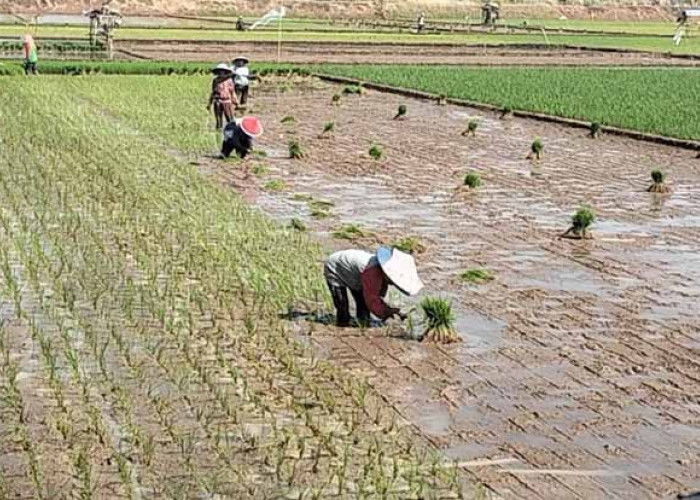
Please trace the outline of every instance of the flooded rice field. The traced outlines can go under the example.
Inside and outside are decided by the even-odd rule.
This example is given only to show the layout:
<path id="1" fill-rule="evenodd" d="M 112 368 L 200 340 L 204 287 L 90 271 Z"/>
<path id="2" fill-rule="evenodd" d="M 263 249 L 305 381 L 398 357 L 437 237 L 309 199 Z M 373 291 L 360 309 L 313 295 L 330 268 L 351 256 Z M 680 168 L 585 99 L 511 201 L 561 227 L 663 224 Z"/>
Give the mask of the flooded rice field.
<path id="1" fill-rule="evenodd" d="M 254 97 L 254 112 L 262 118 L 267 130 L 258 146 L 267 152 L 267 173 L 248 194 L 265 212 L 285 223 L 297 216 L 330 250 L 357 245 L 375 249 L 377 243 L 413 235 L 426 246 L 416 257 L 427 295 L 446 296 L 453 301 L 463 342 L 453 346 L 425 345 L 412 339 L 315 325 L 311 340 L 325 356 L 370 380 L 405 419 L 475 479 L 504 498 L 659 498 L 700 489 L 700 321 L 697 310 L 700 289 L 700 162 L 692 152 L 616 137 L 588 138 L 585 131 L 520 119 L 499 120 L 498 115 L 375 92 L 341 98 L 341 106 L 331 106 L 331 97 L 343 88 L 306 80 L 291 88 L 263 87 Z M 557 237 L 569 227 L 571 214 L 583 204 L 592 207 L 598 217 L 591 240 L 566 240 Z M 646 193 L 653 168 L 662 168 L 674 188 L 670 195 Z M 351 242 L 331 238 L 332 231 L 345 224 L 357 224 L 374 236 Z M 475 267 L 488 270 L 493 279 L 480 284 L 464 283 L 459 274 Z M 545 143 L 545 159 L 534 163 L 525 158 L 535 136 Z M 286 143 L 295 137 L 309 155 L 303 160 L 287 159 Z M 472 171 L 481 174 L 483 186 L 474 192 L 461 187 L 463 175 Z M 479 120 L 476 138 L 460 136 L 469 118 Z M 274 193 L 260 188 L 271 179 L 283 180 L 287 188 Z M 367 153 L 373 143 L 383 146 L 384 158 L 375 162 Z M 407 119 L 392 120 L 400 103 L 408 107 Z M 335 122 L 333 136 L 319 137 L 325 123 Z M 313 210 L 312 199 L 325 201 L 325 215 Z M 279 123 L 287 115 L 295 116 L 294 124 Z"/>

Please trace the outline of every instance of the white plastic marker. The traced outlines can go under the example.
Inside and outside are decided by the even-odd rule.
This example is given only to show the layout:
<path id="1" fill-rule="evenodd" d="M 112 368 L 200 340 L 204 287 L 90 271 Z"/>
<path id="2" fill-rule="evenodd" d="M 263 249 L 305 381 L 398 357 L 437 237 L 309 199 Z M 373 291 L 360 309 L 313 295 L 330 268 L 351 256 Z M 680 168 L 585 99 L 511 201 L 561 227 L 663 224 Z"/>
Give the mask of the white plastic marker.
<path id="1" fill-rule="evenodd" d="M 253 24 L 249 29 L 254 29 L 259 26 L 265 26 L 271 22 L 277 20 L 278 22 L 278 39 L 277 62 L 280 63 L 281 55 L 282 29 L 282 20 L 286 15 L 286 9 L 283 5 L 271 10 Z"/>

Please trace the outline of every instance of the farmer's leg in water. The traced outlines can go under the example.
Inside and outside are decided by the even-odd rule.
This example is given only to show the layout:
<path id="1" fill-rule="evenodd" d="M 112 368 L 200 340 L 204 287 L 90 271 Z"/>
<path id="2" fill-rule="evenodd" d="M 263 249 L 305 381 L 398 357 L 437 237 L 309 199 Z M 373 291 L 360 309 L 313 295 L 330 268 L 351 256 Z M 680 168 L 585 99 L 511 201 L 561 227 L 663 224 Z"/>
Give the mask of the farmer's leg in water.
<path id="1" fill-rule="evenodd" d="M 366 304 L 363 292 L 362 290 L 357 291 L 351 290 L 356 306 L 356 314 L 358 322 L 361 326 L 370 326 L 370 312 Z"/>
<path id="2" fill-rule="evenodd" d="M 222 106 L 223 114 L 227 124 L 231 122 L 234 116 L 234 106 L 232 102 L 221 103 Z"/>
<path id="3" fill-rule="evenodd" d="M 213 111 L 215 116 L 216 124 L 216 129 L 218 130 L 222 129 L 223 125 L 223 116 L 224 112 L 223 107 L 221 102 L 215 101 L 213 105 Z"/>
<path id="4" fill-rule="evenodd" d="M 345 327 L 349 326 L 350 322 L 349 303 L 347 293 L 347 289 L 344 287 L 338 287 L 328 283 L 328 284 L 336 311 L 336 325 L 339 327 Z"/>

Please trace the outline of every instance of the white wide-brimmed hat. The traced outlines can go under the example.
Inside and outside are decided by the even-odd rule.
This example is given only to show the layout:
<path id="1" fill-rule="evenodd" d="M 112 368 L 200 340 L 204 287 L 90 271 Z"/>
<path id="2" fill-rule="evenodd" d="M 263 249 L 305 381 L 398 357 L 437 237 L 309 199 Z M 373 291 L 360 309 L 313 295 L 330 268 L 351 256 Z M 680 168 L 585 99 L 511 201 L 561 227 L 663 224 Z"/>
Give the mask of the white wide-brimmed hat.
<path id="1" fill-rule="evenodd" d="M 415 295 L 423 288 L 423 284 L 418 276 L 414 258 L 410 255 L 399 250 L 385 246 L 378 247 L 376 255 L 378 262 L 384 273 L 399 290 L 408 295 Z"/>
<path id="2" fill-rule="evenodd" d="M 221 62 L 223 63 L 220 63 L 215 67 L 212 70 L 213 73 L 221 71 L 223 72 L 227 72 L 232 73 L 233 71 L 229 65 L 225 63 Z"/>

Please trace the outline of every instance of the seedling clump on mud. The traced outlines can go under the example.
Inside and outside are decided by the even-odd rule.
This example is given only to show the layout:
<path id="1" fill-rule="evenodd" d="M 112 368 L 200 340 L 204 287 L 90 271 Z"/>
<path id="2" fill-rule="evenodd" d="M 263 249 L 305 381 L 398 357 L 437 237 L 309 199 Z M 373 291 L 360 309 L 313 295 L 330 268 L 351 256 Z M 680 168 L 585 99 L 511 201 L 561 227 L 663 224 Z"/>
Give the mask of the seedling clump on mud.
<path id="1" fill-rule="evenodd" d="M 280 191 L 286 188 L 286 185 L 284 181 L 280 179 L 274 179 L 269 181 L 264 185 L 264 189 L 268 191 Z"/>
<path id="2" fill-rule="evenodd" d="M 540 160 L 544 155 L 544 144 L 540 138 L 536 138 L 531 145 L 531 152 L 527 158 L 530 159 Z"/>
<path id="3" fill-rule="evenodd" d="M 393 119 L 396 120 L 404 118 L 407 112 L 407 108 L 406 105 L 402 104 L 398 107 L 397 113 L 394 117 Z"/>
<path id="4" fill-rule="evenodd" d="M 332 97 L 332 104 L 337 105 L 339 105 L 341 100 L 341 95 L 339 94 L 334 94 Z"/>
<path id="5" fill-rule="evenodd" d="M 501 112 L 500 119 L 502 120 L 507 119 L 511 117 L 513 113 L 511 108 L 509 107 L 502 107 Z"/>
<path id="6" fill-rule="evenodd" d="M 572 226 L 561 236 L 563 237 L 575 239 L 585 239 L 590 238 L 590 234 L 588 233 L 588 229 L 595 220 L 595 216 L 592 210 L 586 207 L 581 207 L 572 217 Z"/>
<path id="7" fill-rule="evenodd" d="M 452 311 L 451 303 L 445 299 L 429 297 L 427 297 L 421 301 L 420 305 L 426 322 L 426 326 L 422 341 L 441 343 L 451 343 L 456 342 L 460 339 L 454 329 L 455 316 Z"/>
<path id="8" fill-rule="evenodd" d="M 365 237 L 369 234 L 363 230 L 359 225 L 355 224 L 349 224 L 343 226 L 332 233 L 333 237 L 339 239 L 353 240 Z"/>
<path id="9" fill-rule="evenodd" d="M 370 148 L 369 153 L 370 157 L 377 161 L 381 159 L 383 155 L 383 150 L 381 146 L 375 143 Z"/>
<path id="10" fill-rule="evenodd" d="M 290 158 L 295 159 L 300 159 L 305 157 L 306 155 L 298 141 L 294 139 L 289 141 L 288 146 L 289 154 Z"/>
<path id="11" fill-rule="evenodd" d="M 651 172 L 651 177 L 653 182 L 651 186 L 647 190 L 648 192 L 657 193 L 669 193 L 672 189 L 665 182 L 666 175 L 659 169 L 656 169 Z"/>
<path id="12" fill-rule="evenodd" d="M 284 124 L 293 124 L 295 123 L 295 119 L 294 116 L 289 115 L 282 118 L 281 123 Z"/>
<path id="13" fill-rule="evenodd" d="M 289 226 L 292 229 L 300 232 L 304 232 L 308 229 L 307 228 L 303 221 L 298 218 L 295 217 L 291 219 Z"/>
<path id="14" fill-rule="evenodd" d="M 471 119 L 468 121 L 467 128 L 460 134 L 463 136 L 474 136 L 476 135 L 476 131 L 478 127 L 478 123 L 475 119 Z"/>
<path id="15" fill-rule="evenodd" d="M 598 122 L 592 122 L 590 126 L 590 137 L 593 138 L 597 138 L 600 136 L 601 130 L 601 124 Z"/>
<path id="16" fill-rule="evenodd" d="M 334 122 L 327 122 L 324 126 L 322 133 L 321 132 L 321 137 L 328 137 L 333 132 L 334 128 Z"/>
<path id="17" fill-rule="evenodd" d="M 477 189 L 482 185 L 482 181 L 481 177 L 478 173 L 474 172 L 470 172 L 465 175 L 464 181 L 464 185 L 472 189 Z"/>
<path id="18" fill-rule="evenodd" d="M 416 254 L 423 253 L 426 249 L 425 245 L 416 237 L 406 237 L 393 241 L 391 244 L 391 246 L 397 249 L 406 253 L 412 254 Z"/>
<path id="19" fill-rule="evenodd" d="M 360 85 L 355 85 L 351 86 L 347 86 L 343 89 L 343 93 L 348 95 L 353 94 L 360 95 L 364 94 L 364 88 Z"/>
<path id="20" fill-rule="evenodd" d="M 464 281 L 475 283 L 483 283 L 489 281 L 493 279 L 493 277 L 489 271 L 485 269 L 471 269 L 461 273 L 460 278 Z"/>

